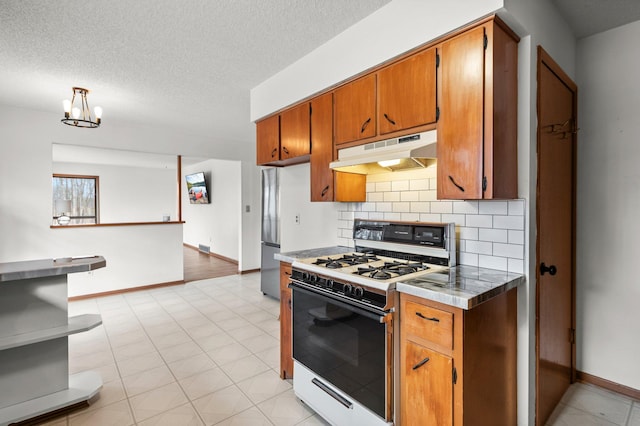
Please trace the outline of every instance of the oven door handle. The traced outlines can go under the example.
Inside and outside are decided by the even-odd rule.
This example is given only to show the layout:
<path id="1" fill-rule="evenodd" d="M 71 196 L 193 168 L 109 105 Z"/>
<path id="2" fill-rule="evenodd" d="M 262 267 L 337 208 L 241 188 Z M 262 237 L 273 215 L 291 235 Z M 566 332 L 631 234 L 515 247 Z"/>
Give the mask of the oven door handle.
<path id="1" fill-rule="evenodd" d="M 345 407 L 349 409 L 353 409 L 353 403 L 348 400 L 340 395 L 338 393 L 316 378 L 312 378 L 312 383 L 318 387 Z"/>
<path id="2" fill-rule="evenodd" d="M 310 295 L 324 297 L 330 300 L 335 305 L 351 311 L 371 319 L 378 321 L 380 323 L 385 323 L 385 318 L 389 313 L 381 314 L 377 314 L 355 306 L 344 302 L 339 300 L 334 297 L 320 293 L 309 290 L 303 287 L 295 282 L 291 281 L 288 288 Z"/>

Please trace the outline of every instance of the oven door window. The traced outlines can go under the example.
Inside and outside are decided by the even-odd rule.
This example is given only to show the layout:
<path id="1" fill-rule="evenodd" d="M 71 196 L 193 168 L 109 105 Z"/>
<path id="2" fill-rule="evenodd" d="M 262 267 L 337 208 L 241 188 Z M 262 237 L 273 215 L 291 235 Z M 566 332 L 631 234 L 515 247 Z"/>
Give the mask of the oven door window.
<path id="1" fill-rule="evenodd" d="M 292 287 L 293 293 L 293 358 L 381 417 L 385 419 L 386 373 L 386 335 L 385 324 L 374 318 L 350 309 L 348 304 L 334 302 L 325 296 Z"/>

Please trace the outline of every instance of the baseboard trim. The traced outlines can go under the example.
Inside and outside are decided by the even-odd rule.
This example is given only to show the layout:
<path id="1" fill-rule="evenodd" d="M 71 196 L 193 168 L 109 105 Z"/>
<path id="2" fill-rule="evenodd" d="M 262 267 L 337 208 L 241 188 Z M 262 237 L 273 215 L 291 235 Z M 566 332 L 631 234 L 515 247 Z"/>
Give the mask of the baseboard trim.
<path id="1" fill-rule="evenodd" d="M 636 389 L 623 385 L 580 371 L 576 371 L 576 376 L 577 380 L 581 382 L 590 384 L 615 392 L 629 397 L 640 401 L 640 390 Z"/>
<path id="2" fill-rule="evenodd" d="M 257 272 L 260 272 L 260 268 L 256 268 L 258 269 L 254 269 L 242 271 L 239 272 L 241 275 L 246 274 Z"/>
<path id="3" fill-rule="evenodd" d="M 226 257 L 209 251 L 208 255 L 237 265 L 239 264 L 237 260 Z M 197 251 L 201 253 L 202 254 L 206 254 L 200 252 L 199 248 L 195 246 L 185 243 L 183 243 L 183 246 Z"/>
<path id="4" fill-rule="evenodd" d="M 103 292 L 69 297 L 67 301 L 75 301 L 93 298 L 97 297 L 101 297 L 114 295 L 138 291 L 143 290 L 148 290 L 158 288 L 185 284 L 184 279 L 179 281 L 174 281 L 154 284 L 134 287 Z"/>

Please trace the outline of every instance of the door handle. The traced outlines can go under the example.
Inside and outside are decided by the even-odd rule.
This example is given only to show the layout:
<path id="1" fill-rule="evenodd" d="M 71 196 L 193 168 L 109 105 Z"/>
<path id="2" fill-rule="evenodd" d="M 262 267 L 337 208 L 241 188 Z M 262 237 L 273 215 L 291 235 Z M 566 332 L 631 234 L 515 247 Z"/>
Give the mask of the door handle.
<path id="1" fill-rule="evenodd" d="M 547 267 L 543 261 L 540 265 L 540 275 L 543 275 L 548 272 L 549 274 L 553 276 L 557 273 L 557 269 L 555 265 L 548 266 Z"/>

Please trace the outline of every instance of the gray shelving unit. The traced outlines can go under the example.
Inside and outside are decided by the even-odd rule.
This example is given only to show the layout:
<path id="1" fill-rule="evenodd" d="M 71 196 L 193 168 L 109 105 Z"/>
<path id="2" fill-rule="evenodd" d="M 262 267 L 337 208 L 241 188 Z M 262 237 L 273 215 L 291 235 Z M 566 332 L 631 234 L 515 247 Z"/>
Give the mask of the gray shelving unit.
<path id="1" fill-rule="evenodd" d="M 102 387 L 102 380 L 99 374 L 90 371 L 69 375 L 68 356 L 68 336 L 93 329 L 102 323 L 100 315 L 91 313 L 68 318 L 67 274 L 77 272 L 86 272 L 106 266 L 106 260 L 100 256 L 78 258 L 48 259 L 18 262 L 0 263 L 0 390 L 0 425 L 6 425 L 35 417 L 85 401 L 96 395 Z"/>

